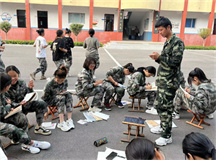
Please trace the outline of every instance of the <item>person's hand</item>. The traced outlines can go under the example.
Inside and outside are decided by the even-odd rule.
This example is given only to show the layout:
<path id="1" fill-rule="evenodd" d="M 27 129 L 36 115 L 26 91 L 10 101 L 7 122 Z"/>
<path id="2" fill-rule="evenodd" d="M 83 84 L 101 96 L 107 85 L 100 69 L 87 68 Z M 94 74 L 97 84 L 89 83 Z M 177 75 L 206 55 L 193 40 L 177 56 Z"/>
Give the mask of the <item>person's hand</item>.
<path id="1" fill-rule="evenodd" d="M 190 94 L 185 93 L 185 97 L 189 99 L 190 99 Z"/>
<path id="2" fill-rule="evenodd" d="M 44 115 L 44 120 L 47 120 L 49 115 L 47 111 Z"/>
<path id="3" fill-rule="evenodd" d="M 146 89 L 152 89 L 152 86 L 148 84 L 148 85 L 145 86 Z"/>
<path id="4" fill-rule="evenodd" d="M 115 87 L 116 86 L 120 86 L 118 84 L 118 82 L 114 82 Z"/>
<path id="5" fill-rule="evenodd" d="M 23 101 L 20 102 L 20 105 L 25 106 L 27 102 L 23 100 Z"/>
<path id="6" fill-rule="evenodd" d="M 32 89 L 34 87 L 34 83 L 33 80 L 30 80 L 28 85 L 29 89 Z"/>
<path id="7" fill-rule="evenodd" d="M 10 99 L 6 99 L 6 102 L 7 104 L 11 104 L 11 100 Z"/>
<path id="8" fill-rule="evenodd" d="M 190 93 L 191 92 L 189 88 L 187 86 L 185 89 L 186 92 Z"/>
<path id="9" fill-rule="evenodd" d="M 154 52 L 150 55 L 149 55 L 153 60 L 157 60 L 160 55 L 158 54 L 160 53 Z"/>
<path id="10" fill-rule="evenodd" d="M 11 108 L 10 111 L 13 111 L 14 109 L 15 108 Z"/>
<path id="11" fill-rule="evenodd" d="M 65 93 L 67 91 L 62 91 L 61 94 Z"/>

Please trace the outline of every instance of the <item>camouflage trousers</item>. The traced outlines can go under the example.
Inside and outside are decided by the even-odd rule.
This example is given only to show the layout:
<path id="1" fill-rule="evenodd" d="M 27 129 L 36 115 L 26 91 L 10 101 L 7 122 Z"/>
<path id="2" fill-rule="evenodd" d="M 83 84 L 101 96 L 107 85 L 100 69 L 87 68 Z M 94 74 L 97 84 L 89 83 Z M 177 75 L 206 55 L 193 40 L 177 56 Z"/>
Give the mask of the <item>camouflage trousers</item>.
<path id="1" fill-rule="evenodd" d="M 67 66 L 68 72 L 69 73 L 70 68 L 72 64 L 72 55 L 68 55 L 70 54 L 66 55 L 64 58 L 66 68 Z"/>
<path id="2" fill-rule="evenodd" d="M 47 106 L 46 102 L 42 101 L 35 100 L 35 101 L 28 102 L 25 106 L 22 107 L 22 111 L 25 115 L 26 114 L 30 112 L 35 112 L 36 114 L 36 120 L 38 125 L 40 126 L 42 124 L 44 115 L 47 111 Z"/>
<path id="3" fill-rule="evenodd" d="M 146 98 L 146 96 L 148 100 L 147 105 L 148 107 L 149 105 L 149 107 L 154 105 L 154 103 L 156 96 L 156 92 L 154 91 L 145 91 L 143 92 L 139 92 L 131 97 L 142 98 Z"/>
<path id="4" fill-rule="evenodd" d="M 1 58 L 1 54 L 0 56 L 0 72 L 4 72 L 5 68 L 5 64 L 3 62 Z"/>
<path id="5" fill-rule="evenodd" d="M 105 98 L 104 102 L 105 104 L 109 104 L 110 99 L 115 92 L 117 95 L 116 103 L 117 102 L 121 102 L 123 95 L 124 97 L 125 90 L 124 88 L 116 86 L 114 86 L 109 82 L 104 81 L 102 85 L 102 86 L 104 89 L 106 93 L 105 94 Z"/>
<path id="6" fill-rule="evenodd" d="M 176 89 L 168 88 L 159 88 L 159 86 L 156 95 L 156 99 L 155 104 L 158 114 L 160 118 L 161 122 L 160 124 L 162 129 L 161 136 L 165 138 L 167 138 L 171 137 L 172 123 L 172 114 L 174 110 L 173 101 L 173 100 L 175 96 Z"/>
<path id="7" fill-rule="evenodd" d="M 54 61 L 55 64 L 58 69 L 60 66 L 64 65 L 64 61 L 65 60 L 61 59 L 57 61 Z"/>
<path id="8" fill-rule="evenodd" d="M 184 93 L 180 90 L 182 89 L 178 89 L 176 92 L 176 94 L 173 102 L 174 108 L 174 112 L 178 113 L 179 114 L 180 109 L 183 109 L 181 108 L 186 109 L 187 107 L 187 106 L 185 102 L 184 101 L 182 93 Z"/>
<path id="9" fill-rule="evenodd" d="M 86 97 L 94 96 L 92 101 L 91 106 L 94 106 L 101 107 L 102 100 L 104 93 L 104 89 L 100 86 L 96 86 L 90 90 L 84 91 L 77 96 L 81 96 Z"/>
<path id="10" fill-rule="evenodd" d="M 57 95 L 53 100 L 49 102 L 49 106 L 57 106 L 58 108 L 58 113 L 64 113 L 64 109 L 66 105 L 66 112 L 68 112 L 68 113 L 73 111 L 73 99 L 71 94 L 67 92 L 65 92 L 65 93 L 61 95 Z"/>
<path id="11" fill-rule="evenodd" d="M 7 119 L 6 119 L 2 122 L 0 122 L 0 135 L 3 136 L 7 137 L 14 141 L 14 142 L 18 142 L 26 144 L 30 144 L 31 140 L 27 133 L 28 129 L 28 122 L 27 118 L 24 114 L 20 112 L 12 116 Z"/>
<path id="12" fill-rule="evenodd" d="M 43 77 L 47 69 L 47 63 L 46 58 L 38 58 L 40 65 L 36 70 L 34 73 L 34 74 L 38 74 L 36 73 L 41 72 Z"/>
<path id="13" fill-rule="evenodd" d="M 97 69 L 99 66 L 100 65 L 99 56 L 98 54 L 91 54 L 93 53 L 87 54 L 86 52 L 86 58 L 89 57 L 93 57 L 91 58 L 95 59 L 96 63 L 95 69 Z"/>

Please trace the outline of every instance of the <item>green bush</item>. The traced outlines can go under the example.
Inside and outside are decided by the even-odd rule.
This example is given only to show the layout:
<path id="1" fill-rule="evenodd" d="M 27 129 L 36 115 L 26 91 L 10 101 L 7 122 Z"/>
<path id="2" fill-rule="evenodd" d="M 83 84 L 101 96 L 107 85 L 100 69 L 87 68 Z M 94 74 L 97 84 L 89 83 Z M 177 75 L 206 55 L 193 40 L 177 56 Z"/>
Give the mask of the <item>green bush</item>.
<path id="1" fill-rule="evenodd" d="M 202 47 L 204 46 L 185 46 L 185 49 L 189 49 L 198 50 L 216 50 L 216 46 Z"/>

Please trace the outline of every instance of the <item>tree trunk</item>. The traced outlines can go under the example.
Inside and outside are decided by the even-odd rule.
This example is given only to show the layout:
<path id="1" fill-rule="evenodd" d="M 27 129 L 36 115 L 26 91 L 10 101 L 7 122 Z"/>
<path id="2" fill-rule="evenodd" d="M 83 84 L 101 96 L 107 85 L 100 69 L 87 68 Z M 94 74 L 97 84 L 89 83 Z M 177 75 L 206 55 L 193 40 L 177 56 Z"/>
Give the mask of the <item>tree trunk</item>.
<path id="1" fill-rule="evenodd" d="M 77 42 L 77 35 L 75 38 L 75 42 Z"/>
<path id="2" fill-rule="evenodd" d="M 203 39 L 203 47 L 205 47 L 205 39 Z"/>
<path id="3" fill-rule="evenodd" d="M 6 35 L 6 42 L 7 40 L 7 33 L 5 33 Z"/>

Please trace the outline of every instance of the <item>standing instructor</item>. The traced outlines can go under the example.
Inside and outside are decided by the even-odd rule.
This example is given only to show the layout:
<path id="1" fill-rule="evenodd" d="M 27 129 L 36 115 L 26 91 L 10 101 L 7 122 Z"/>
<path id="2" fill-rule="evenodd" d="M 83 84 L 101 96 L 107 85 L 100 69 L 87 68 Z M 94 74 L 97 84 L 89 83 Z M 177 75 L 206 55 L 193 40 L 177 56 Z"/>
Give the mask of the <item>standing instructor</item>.
<path id="1" fill-rule="evenodd" d="M 172 129 L 172 114 L 174 109 L 173 102 L 175 95 L 176 90 L 179 88 L 179 83 L 181 63 L 183 57 L 184 45 L 183 41 L 172 32 L 172 25 L 169 19 L 164 17 L 160 17 L 158 21 L 156 22 L 155 26 L 161 36 L 166 38 L 161 55 L 156 52 L 154 52 L 149 56 L 159 64 L 159 66 L 156 80 L 156 84 L 158 88 L 156 98 L 155 105 L 161 121 L 160 126 L 155 127 L 151 128 L 151 133 L 161 134 L 161 137 L 156 140 L 156 144 L 162 146 L 167 145 L 167 143 L 172 143 L 171 131 Z"/>

